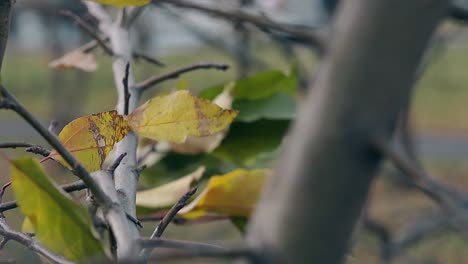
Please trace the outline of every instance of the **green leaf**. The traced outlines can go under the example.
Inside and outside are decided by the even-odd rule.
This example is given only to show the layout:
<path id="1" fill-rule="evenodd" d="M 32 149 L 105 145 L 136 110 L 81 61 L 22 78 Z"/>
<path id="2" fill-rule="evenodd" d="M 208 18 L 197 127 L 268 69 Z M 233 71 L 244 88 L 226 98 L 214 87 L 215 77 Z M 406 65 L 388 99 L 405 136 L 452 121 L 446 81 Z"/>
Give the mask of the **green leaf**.
<path id="1" fill-rule="evenodd" d="M 254 165 L 259 155 L 263 153 L 267 153 L 275 151 L 280 145 L 289 125 L 289 121 L 283 120 L 260 120 L 250 123 L 235 122 L 232 124 L 228 134 L 222 143 L 212 154 L 217 157 L 225 161 L 231 161 L 240 166 L 248 167 Z"/>
<path id="2" fill-rule="evenodd" d="M 283 73 L 282 71 L 274 70 L 270 70 L 257 73 L 245 79 L 235 81 L 233 92 L 234 99 L 253 100 L 268 98 L 280 92 L 282 92 L 293 97 L 296 94 L 298 85 L 297 74 L 293 73 L 288 75 Z M 204 90 L 200 93 L 200 97 L 206 98 L 211 100 L 224 90 L 223 89 L 226 84 L 221 84 Z"/>
<path id="3" fill-rule="evenodd" d="M 19 206 L 21 210 L 30 221 L 39 241 L 55 253 L 62 255 L 66 258 L 73 261 L 81 261 L 92 258 L 102 258 L 105 256 L 101 243 L 93 234 L 92 229 L 91 219 L 87 209 L 70 199 L 67 194 L 53 184 L 42 170 L 38 162 L 29 157 L 25 157 L 11 162 L 11 173 L 12 187 Z"/>
<path id="4" fill-rule="evenodd" d="M 296 103 L 293 98 L 283 93 L 278 93 L 268 98 L 256 100 L 238 100 L 234 101 L 232 108 L 238 110 L 239 114 L 236 121 L 252 122 L 260 119 L 281 120 L 286 120 L 293 119 L 295 114 Z"/>

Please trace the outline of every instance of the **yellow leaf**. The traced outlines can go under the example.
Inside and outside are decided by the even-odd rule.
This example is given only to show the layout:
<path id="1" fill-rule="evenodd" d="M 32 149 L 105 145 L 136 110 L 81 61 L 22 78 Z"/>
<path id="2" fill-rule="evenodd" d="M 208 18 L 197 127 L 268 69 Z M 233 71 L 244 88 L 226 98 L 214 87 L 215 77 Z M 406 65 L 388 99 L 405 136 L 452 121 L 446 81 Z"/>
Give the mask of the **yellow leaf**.
<path id="1" fill-rule="evenodd" d="M 104 4 L 111 5 L 112 5 L 120 7 L 132 5 L 136 6 L 140 6 L 148 4 L 152 0 L 91 0 L 97 2 Z"/>
<path id="2" fill-rule="evenodd" d="M 202 137 L 198 137 L 188 136 L 185 142 L 181 144 L 173 143 L 171 145 L 171 150 L 177 153 L 185 154 L 189 154 L 210 153 L 219 146 L 224 138 L 225 138 L 227 129 L 224 130 L 209 136 Z M 233 83 L 231 83 L 225 87 L 222 93 L 217 96 L 212 102 L 223 108 L 230 109 L 232 105 L 233 99 L 232 93 L 233 87 Z"/>
<path id="3" fill-rule="evenodd" d="M 89 172 L 100 170 L 101 166 L 108 154 L 113 148 L 114 144 L 121 140 L 128 133 L 129 129 L 128 125 L 121 115 L 118 115 L 116 111 L 110 111 L 77 118 L 64 127 L 58 136 L 60 140 L 64 145 L 78 160 Z M 55 150 L 48 156 L 57 160 L 66 165 L 61 156 Z"/>
<path id="4" fill-rule="evenodd" d="M 139 207 L 159 209 L 170 207 L 176 203 L 183 195 L 189 191 L 192 184 L 200 179 L 205 171 L 205 167 L 200 167 L 195 171 L 179 179 L 157 187 L 151 189 L 138 192 L 136 196 L 136 205 Z"/>
<path id="5" fill-rule="evenodd" d="M 265 169 L 261 169 L 249 171 L 241 169 L 237 169 L 227 174 L 219 176 L 214 176 L 210 179 L 206 188 L 197 198 L 178 213 L 187 218 L 196 218 L 208 213 L 214 213 L 221 214 L 232 217 L 249 217 L 257 201 L 266 178 L 272 171 Z"/>
<path id="6" fill-rule="evenodd" d="M 168 95 L 156 97 L 148 101 L 130 114 L 127 119 L 132 130 L 141 136 L 160 141 L 168 141 L 176 143 L 183 143 L 188 136 L 208 136 L 225 129 L 229 126 L 238 113 L 237 111 L 223 109 L 217 105 L 212 103 L 205 99 L 195 97 L 187 91 L 177 91 Z"/>
<path id="7" fill-rule="evenodd" d="M 16 199 L 21 210 L 27 218 L 23 226 L 24 230 L 34 231 L 37 239 L 49 249 L 54 252 L 76 262 L 94 258 L 99 259 L 105 257 L 101 242 L 94 236 L 92 221 L 87 209 L 74 201 L 53 183 L 49 179 L 44 173 L 38 162 L 30 157 L 26 157 L 11 162 L 11 174 L 12 188 Z"/>
<path id="8" fill-rule="evenodd" d="M 97 63 L 93 54 L 89 53 L 85 53 L 78 49 L 70 52 L 66 54 L 60 58 L 53 61 L 49 63 L 49 68 L 60 69 L 76 69 L 88 72 L 94 72 L 97 68 Z"/>

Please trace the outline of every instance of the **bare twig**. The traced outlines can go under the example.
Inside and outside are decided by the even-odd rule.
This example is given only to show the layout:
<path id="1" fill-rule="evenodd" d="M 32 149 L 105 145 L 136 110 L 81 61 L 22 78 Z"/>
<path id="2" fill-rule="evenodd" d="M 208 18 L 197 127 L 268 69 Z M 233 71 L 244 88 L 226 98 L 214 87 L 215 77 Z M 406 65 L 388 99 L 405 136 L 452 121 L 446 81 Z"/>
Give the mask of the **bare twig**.
<path id="1" fill-rule="evenodd" d="M 150 257 L 148 260 L 164 261 L 165 262 L 170 261 L 174 261 L 187 260 L 195 258 L 225 259 L 245 259 L 251 261 L 248 263 L 263 263 L 259 261 L 261 257 L 251 249 L 243 248 L 245 249 L 233 249 L 221 251 L 205 250 L 194 251 L 186 250 L 178 252 L 168 252 L 166 253 L 162 252 Z"/>
<path id="2" fill-rule="evenodd" d="M 10 181 L 6 183 L 1 187 L 0 192 L 0 204 L 3 200 L 3 196 L 7 188 L 10 187 L 12 182 Z"/>
<path id="3" fill-rule="evenodd" d="M 142 174 L 140 173 L 147 168 L 147 165 L 142 165 L 138 167 L 135 169 L 135 171 L 138 175 Z"/>
<path id="4" fill-rule="evenodd" d="M 181 217 L 176 216 L 172 219 L 172 223 L 177 225 L 194 224 L 205 223 L 214 221 L 227 220 L 229 219 L 229 217 L 222 215 L 208 215 L 199 218 L 193 219 L 188 219 Z M 160 221 L 164 218 L 165 214 L 153 214 L 151 215 L 141 216 L 140 215 L 139 220 L 143 222 L 156 221 Z"/>
<path id="5" fill-rule="evenodd" d="M 118 157 L 117 158 L 108 168 L 107 170 L 113 174 L 115 170 L 120 164 L 127 154 L 125 151 L 124 153 L 123 153 Z"/>
<path id="6" fill-rule="evenodd" d="M 164 3 L 171 4 L 178 7 L 197 10 L 203 12 L 233 21 L 237 21 L 249 23 L 265 31 L 272 32 L 278 32 L 284 34 L 290 38 L 295 39 L 301 42 L 306 42 L 316 47 L 321 50 L 325 47 L 324 38 L 317 30 L 305 26 L 289 25 L 275 22 L 263 15 L 256 15 L 245 12 L 239 9 L 226 8 L 220 9 L 214 7 L 196 3 L 192 1 L 190 2 L 182 0 L 153 0 L 154 4 Z"/>
<path id="7" fill-rule="evenodd" d="M 10 28 L 10 18 L 11 14 L 12 6 L 14 2 L 13 0 L 2 0 L 4 1 L 0 1 L 0 72 L 1 72 L 4 55 L 5 50 L 8 38 L 8 36 Z"/>
<path id="8" fill-rule="evenodd" d="M 26 152 L 29 152 L 35 154 L 40 155 L 44 157 L 48 157 L 50 155 L 51 151 L 41 146 L 37 145 L 33 145 L 33 146 L 26 148 Z M 61 164 L 60 162 L 59 164 Z"/>
<path id="9" fill-rule="evenodd" d="M 132 53 L 134 59 L 139 60 L 137 59 L 142 59 L 148 62 L 157 66 L 164 67 L 165 67 L 165 64 L 162 62 L 158 60 L 140 52 L 138 52 L 134 51 L 133 54 Z"/>
<path id="10" fill-rule="evenodd" d="M 57 136 L 51 133 L 21 104 L 11 95 L 2 84 L 0 87 L 0 93 L 2 97 L 0 108 L 6 108 L 14 111 L 19 115 L 35 129 L 64 159 L 74 171 L 78 177 L 83 180 L 96 198 L 97 201 L 106 208 L 112 207 L 112 203 L 106 195 L 91 177 L 89 173 L 81 164 L 60 141 Z"/>
<path id="11" fill-rule="evenodd" d="M 75 182 L 74 182 L 63 185 L 61 187 L 64 191 L 68 193 L 78 191 L 83 190 L 87 188 L 84 182 L 80 180 Z M 18 206 L 16 202 L 17 201 L 8 201 L 10 202 L 1 203 L 0 206 L 0 213 L 4 212 L 5 211 L 17 208 Z"/>
<path id="12" fill-rule="evenodd" d="M 27 148 L 33 146 L 32 144 L 21 142 L 11 142 L 7 143 L 0 143 L 0 148 L 10 148 L 14 149 L 19 148 Z"/>
<path id="13" fill-rule="evenodd" d="M 19 243 L 44 257 L 53 263 L 66 264 L 71 264 L 73 263 L 56 254 L 52 252 L 48 249 L 26 234 L 13 230 L 7 223 L 5 218 L 3 214 L 0 214 L 0 234 L 5 238 L 2 241 L 2 244 L 7 242 L 3 242 L 4 241 L 13 240 Z"/>
<path id="14" fill-rule="evenodd" d="M 186 204 L 189 199 L 196 193 L 198 187 L 194 187 L 179 199 L 175 205 L 171 208 L 160 222 L 153 232 L 150 238 L 160 238 L 163 233 L 168 225 L 173 219 L 176 215 Z"/>
<path id="15" fill-rule="evenodd" d="M 161 76 L 155 76 L 148 79 L 136 85 L 136 89 L 141 90 L 139 91 L 144 91 L 153 86 L 168 80 L 173 79 L 178 77 L 182 74 L 196 70 L 203 69 L 214 69 L 224 71 L 229 69 L 229 65 L 225 64 L 209 63 L 202 63 L 188 66 L 180 68 L 172 72 L 165 74 Z"/>
<path id="16" fill-rule="evenodd" d="M 460 194 L 435 180 L 423 170 L 415 165 L 407 158 L 402 154 L 398 152 L 391 142 L 380 140 L 376 140 L 374 145 L 399 169 L 408 177 L 410 178 L 412 183 L 419 189 L 444 208 L 449 210 L 452 212 L 456 212 L 459 208 L 459 204 L 462 203 L 463 199 Z"/>
<path id="17" fill-rule="evenodd" d="M 198 187 L 194 187 L 181 197 L 173 207 L 168 211 L 159 223 L 155 229 L 149 239 L 160 238 L 163 233 L 168 225 L 172 222 L 177 213 L 184 207 L 189 199 L 196 193 Z M 142 252 L 141 252 L 140 256 L 144 258 L 148 258 L 151 254 L 152 250 L 152 248 L 143 248 Z"/>
<path id="18" fill-rule="evenodd" d="M 122 81 L 124 89 L 124 98 L 125 102 L 124 107 L 124 115 L 128 115 L 129 113 L 129 105 L 130 95 L 131 97 L 129 90 L 129 83 L 128 79 L 129 75 L 130 64 L 128 61 L 125 68 L 125 73 L 124 77 Z"/>
<path id="19" fill-rule="evenodd" d="M 127 18 L 125 22 L 125 26 L 128 28 L 130 28 L 141 15 L 146 8 L 146 6 L 142 6 L 140 7 L 130 7 L 128 11 Z"/>
<path id="20" fill-rule="evenodd" d="M 62 10 L 60 13 L 65 16 L 69 17 L 75 21 L 78 25 L 100 45 L 108 55 L 112 56 L 113 52 L 111 48 L 107 45 L 104 39 L 102 39 L 92 26 L 91 26 L 80 17 L 72 12 L 67 10 Z"/>
<path id="21" fill-rule="evenodd" d="M 146 248 L 150 249 L 157 248 L 170 248 L 182 250 L 203 251 L 210 251 L 208 250 L 217 251 L 226 251 L 223 247 L 206 243 L 187 241 L 175 240 L 156 238 L 151 239 L 140 239 L 140 243 L 142 248 Z"/>
<path id="22" fill-rule="evenodd" d="M 10 148 L 14 149 L 19 148 L 26 148 L 26 151 L 34 154 L 38 154 L 42 156 L 46 157 L 50 154 L 50 150 L 46 149 L 43 147 L 38 145 L 21 142 L 13 142 L 9 143 L 0 143 L 0 148 Z"/>

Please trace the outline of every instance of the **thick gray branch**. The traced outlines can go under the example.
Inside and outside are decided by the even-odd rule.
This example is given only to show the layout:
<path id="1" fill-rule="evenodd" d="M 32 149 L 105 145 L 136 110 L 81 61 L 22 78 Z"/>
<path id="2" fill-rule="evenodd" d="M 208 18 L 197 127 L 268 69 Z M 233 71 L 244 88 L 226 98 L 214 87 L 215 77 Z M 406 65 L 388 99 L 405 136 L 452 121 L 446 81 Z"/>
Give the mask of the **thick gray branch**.
<path id="1" fill-rule="evenodd" d="M 349 0 L 342 2 L 332 29 L 332 42 L 325 56 L 313 88 L 303 103 L 276 172 L 264 192 L 249 228 L 248 239 L 249 245 L 263 252 L 266 263 L 321 263 L 334 264 L 343 262 L 354 227 L 364 205 L 371 182 L 382 156 L 372 147 L 371 139 L 377 136 L 389 140 L 402 107 L 406 104 L 417 67 L 434 29 L 447 10 L 448 2 L 439 0 L 396 1 L 392 0 Z"/>

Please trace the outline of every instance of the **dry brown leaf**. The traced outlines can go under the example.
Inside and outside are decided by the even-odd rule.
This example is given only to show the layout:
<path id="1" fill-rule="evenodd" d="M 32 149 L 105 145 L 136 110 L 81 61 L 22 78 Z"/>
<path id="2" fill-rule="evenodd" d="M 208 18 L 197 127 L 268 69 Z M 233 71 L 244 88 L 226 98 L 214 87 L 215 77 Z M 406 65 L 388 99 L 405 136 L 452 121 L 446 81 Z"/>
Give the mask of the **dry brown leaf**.
<path id="1" fill-rule="evenodd" d="M 67 53 L 63 56 L 49 63 L 49 67 L 55 69 L 74 69 L 81 70 L 87 72 L 94 72 L 97 68 L 97 63 L 95 58 L 93 54 L 89 53 L 85 53 L 78 49 L 72 51 Z"/>

